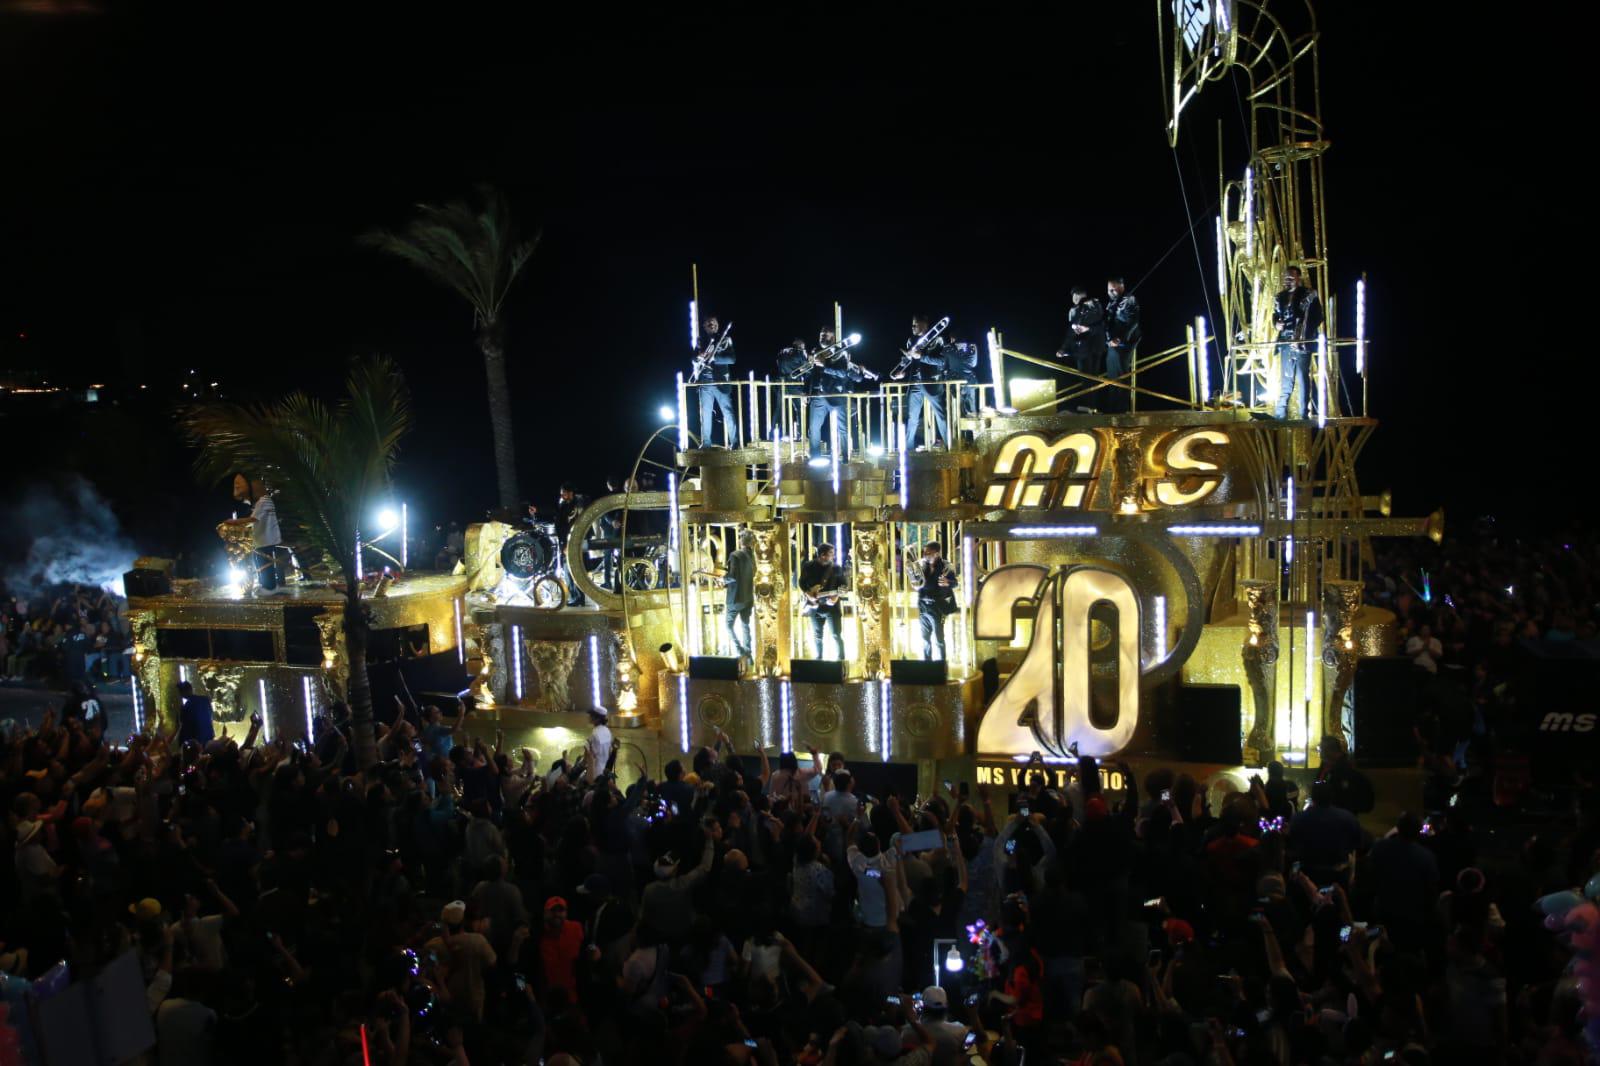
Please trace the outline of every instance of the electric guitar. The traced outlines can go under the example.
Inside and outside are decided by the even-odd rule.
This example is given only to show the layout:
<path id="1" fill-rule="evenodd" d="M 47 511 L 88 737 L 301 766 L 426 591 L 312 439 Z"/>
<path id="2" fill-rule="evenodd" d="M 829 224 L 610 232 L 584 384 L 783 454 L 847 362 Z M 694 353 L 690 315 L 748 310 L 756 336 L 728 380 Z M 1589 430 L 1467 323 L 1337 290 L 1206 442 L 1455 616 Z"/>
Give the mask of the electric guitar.
<path id="1" fill-rule="evenodd" d="M 802 607 L 802 614 L 809 614 L 838 604 L 849 594 L 847 589 L 836 589 L 824 591 L 820 583 L 809 589 L 803 589 L 802 594 L 805 601 Z"/>

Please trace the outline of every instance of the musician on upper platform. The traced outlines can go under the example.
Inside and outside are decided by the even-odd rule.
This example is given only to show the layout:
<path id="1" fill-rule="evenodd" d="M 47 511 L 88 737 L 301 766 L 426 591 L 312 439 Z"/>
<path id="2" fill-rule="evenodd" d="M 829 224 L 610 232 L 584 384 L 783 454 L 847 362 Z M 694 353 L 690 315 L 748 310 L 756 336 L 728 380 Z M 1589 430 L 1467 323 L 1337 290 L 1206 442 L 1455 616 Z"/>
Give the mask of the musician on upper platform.
<path id="1" fill-rule="evenodd" d="M 1280 290 L 1276 295 L 1273 321 L 1278 330 L 1277 347 L 1280 363 L 1279 388 L 1274 414 L 1277 419 L 1287 419 L 1292 396 L 1296 401 L 1294 419 L 1303 418 L 1309 401 L 1308 367 L 1311 357 L 1311 343 L 1323 326 L 1323 310 L 1317 291 L 1305 285 L 1301 268 L 1291 265 L 1285 269 Z"/>
<path id="2" fill-rule="evenodd" d="M 1058 359 L 1072 362 L 1077 369 L 1085 373 L 1104 377 L 1106 371 L 1107 337 L 1103 310 L 1098 300 L 1091 297 L 1086 287 L 1074 286 L 1071 292 L 1072 305 L 1068 313 L 1067 330 L 1057 354 Z"/>
<path id="3" fill-rule="evenodd" d="M 911 324 L 912 334 L 903 346 L 901 363 L 891 375 L 894 380 L 908 380 L 912 383 L 907 392 L 905 412 L 905 446 L 908 451 L 915 449 L 922 429 L 924 406 L 930 410 L 935 429 L 935 439 L 949 440 L 942 387 L 930 383 L 942 380 L 946 369 L 945 341 L 941 334 L 949 319 L 944 319 L 939 330 L 932 330 L 926 315 L 915 315 Z"/>
<path id="4" fill-rule="evenodd" d="M 1124 278 L 1118 274 L 1107 278 L 1107 296 L 1103 309 L 1106 345 L 1105 377 L 1117 378 L 1127 373 L 1132 367 L 1136 358 L 1136 351 L 1142 336 L 1139 305 L 1135 297 L 1127 290 Z M 1128 410 L 1130 393 L 1122 388 L 1105 387 L 1101 393 L 1104 398 L 1097 404 L 1103 411 L 1116 412 Z"/>
<path id="5" fill-rule="evenodd" d="M 824 634 L 830 631 L 836 650 L 835 658 L 842 660 L 845 656 L 842 634 L 842 598 L 850 583 L 843 568 L 835 564 L 835 549 L 832 544 L 823 543 L 817 546 L 813 558 L 802 564 L 797 583 L 804 599 L 803 611 L 810 615 L 815 658 L 824 659 Z"/>
<path id="6" fill-rule="evenodd" d="M 714 407 L 721 412 L 726 440 L 735 446 L 739 444 L 737 422 L 734 409 L 732 378 L 736 355 L 731 339 L 731 325 L 726 331 L 717 317 L 713 315 L 703 319 L 700 338 L 695 351 L 695 366 L 691 376 L 699 396 L 700 446 L 706 448 L 721 446 L 712 435 Z"/>
<path id="7" fill-rule="evenodd" d="M 804 340 L 797 338 L 779 354 L 779 371 L 786 380 L 796 382 L 807 397 L 806 404 L 810 455 L 820 455 L 824 450 L 824 441 L 830 451 L 834 441 L 842 440 L 845 433 L 846 402 L 842 396 L 866 378 L 867 372 L 849 360 L 847 346 L 838 344 L 833 330 L 825 327 L 819 333 L 817 350 L 808 352 Z M 834 421 L 831 434 L 827 424 L 830 416 Z"/>

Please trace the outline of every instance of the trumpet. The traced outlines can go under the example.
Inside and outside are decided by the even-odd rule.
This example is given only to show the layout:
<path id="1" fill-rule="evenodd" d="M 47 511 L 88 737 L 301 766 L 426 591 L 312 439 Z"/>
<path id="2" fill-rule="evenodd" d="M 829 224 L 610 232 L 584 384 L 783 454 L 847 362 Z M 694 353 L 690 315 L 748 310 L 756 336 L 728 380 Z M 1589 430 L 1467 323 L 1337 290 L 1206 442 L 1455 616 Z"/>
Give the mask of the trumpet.
<path id="1" fill-rule="evenodd" d="M 910 347 L 902 352 L 902 358 L 891 372 L 891 378 L 898 379 L 905 373 L 917 358 L 920 351 L 941 334 L 951 323 L 948 315 L 942 318 L 912 343 Z"/>
<path id="2" fill-rule="evenodd" d="M 792 379 L 798 380 L 825 362 L 833 362 L 840 354 L 844 354 L 847 365 L 851 365 L 848 358 L 848 348 L 860 342 L 860 334 L 852 334 L 842 340 L 816 350 L 806 355 L 805 361 L 787 375 Z M 797 348 L 792 347 L 786 350 L 804 352 L 804 344 Z"/>
<path id="3" fill-rule="evenodd" d="M 720 336 L 708 345 L 706 349 L 695 357 L 689 383 L 697 383 L 705 373 L 711 371 L 716 356 L 726 349 L 730 341 L 732 324 L 731 320 L 723 330 Z"/>

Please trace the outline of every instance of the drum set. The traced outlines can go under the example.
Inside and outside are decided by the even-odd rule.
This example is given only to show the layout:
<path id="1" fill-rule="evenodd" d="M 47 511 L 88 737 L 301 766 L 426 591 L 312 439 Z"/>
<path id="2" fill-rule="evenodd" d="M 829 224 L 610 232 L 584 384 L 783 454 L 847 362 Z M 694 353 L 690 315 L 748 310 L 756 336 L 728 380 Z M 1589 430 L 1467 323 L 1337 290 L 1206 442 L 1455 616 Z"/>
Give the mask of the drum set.
<path id="1" fill-rule="evenodd" d="M 557 609 L 567 603 L 569 592 L 567 584 L 561 576 L 561 556 L 559 540 L 553 523 L 541 522 L 516 533 L 505 540 L 501 548 L 500 560 L 513 596 L 524 598 L 534 606 L 546 609 Z"/>

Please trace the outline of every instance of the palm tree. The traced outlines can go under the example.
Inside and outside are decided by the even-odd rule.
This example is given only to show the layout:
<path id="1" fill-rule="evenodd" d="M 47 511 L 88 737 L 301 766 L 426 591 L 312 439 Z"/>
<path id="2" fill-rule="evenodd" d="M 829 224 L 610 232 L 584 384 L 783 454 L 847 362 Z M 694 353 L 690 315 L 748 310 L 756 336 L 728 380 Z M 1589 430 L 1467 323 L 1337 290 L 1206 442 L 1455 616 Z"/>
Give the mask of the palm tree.
<path id="1" fill-rule="evenodd" d="M 196 470 L 206 480 L 225 478 L 235 471 L 259 472 L 274 485 L 280 521 L 297 536 L 296 543 L 329 554 L 343 575 L 345 599 L 343 627 L 348 675 L 346 699 L 351 714 L 352 746 L 359 766 L 366 768 L 378 760 L 366 661 L 371 613 L 362 600 L 356 556 L 364 516 L 386 500 L 399 441 L 412 424 L 409 396 L 400 374 L 390 359 L 377 356 L 354 360 L 347 378 L 347 395 L 331 406 L 300 391 L 269 405 L 205 402 L 185 409 L 181 416 L 184 433 L 199 449 Z"/>
<path id="2" fill-rule="evenodd" d="M 480 206 L 454 200 L 442 206 L 418 205 L 419 215 L 398 231 L 377 230 L 362 238 L 367 244 L 403 259 L 437 282 L 455 291 L 473 308 L 478 345 L 484 358 L 500 505 L 507 510 L 516 508 L 519 499 L 512 425 L 512 410 L 505 365 L 505 324 L 501 311 L 507 294 L 538 243 L 540 233 L 525 242 L 517 238 L 505 196 L 489 186 L 479 186 Z"/>

